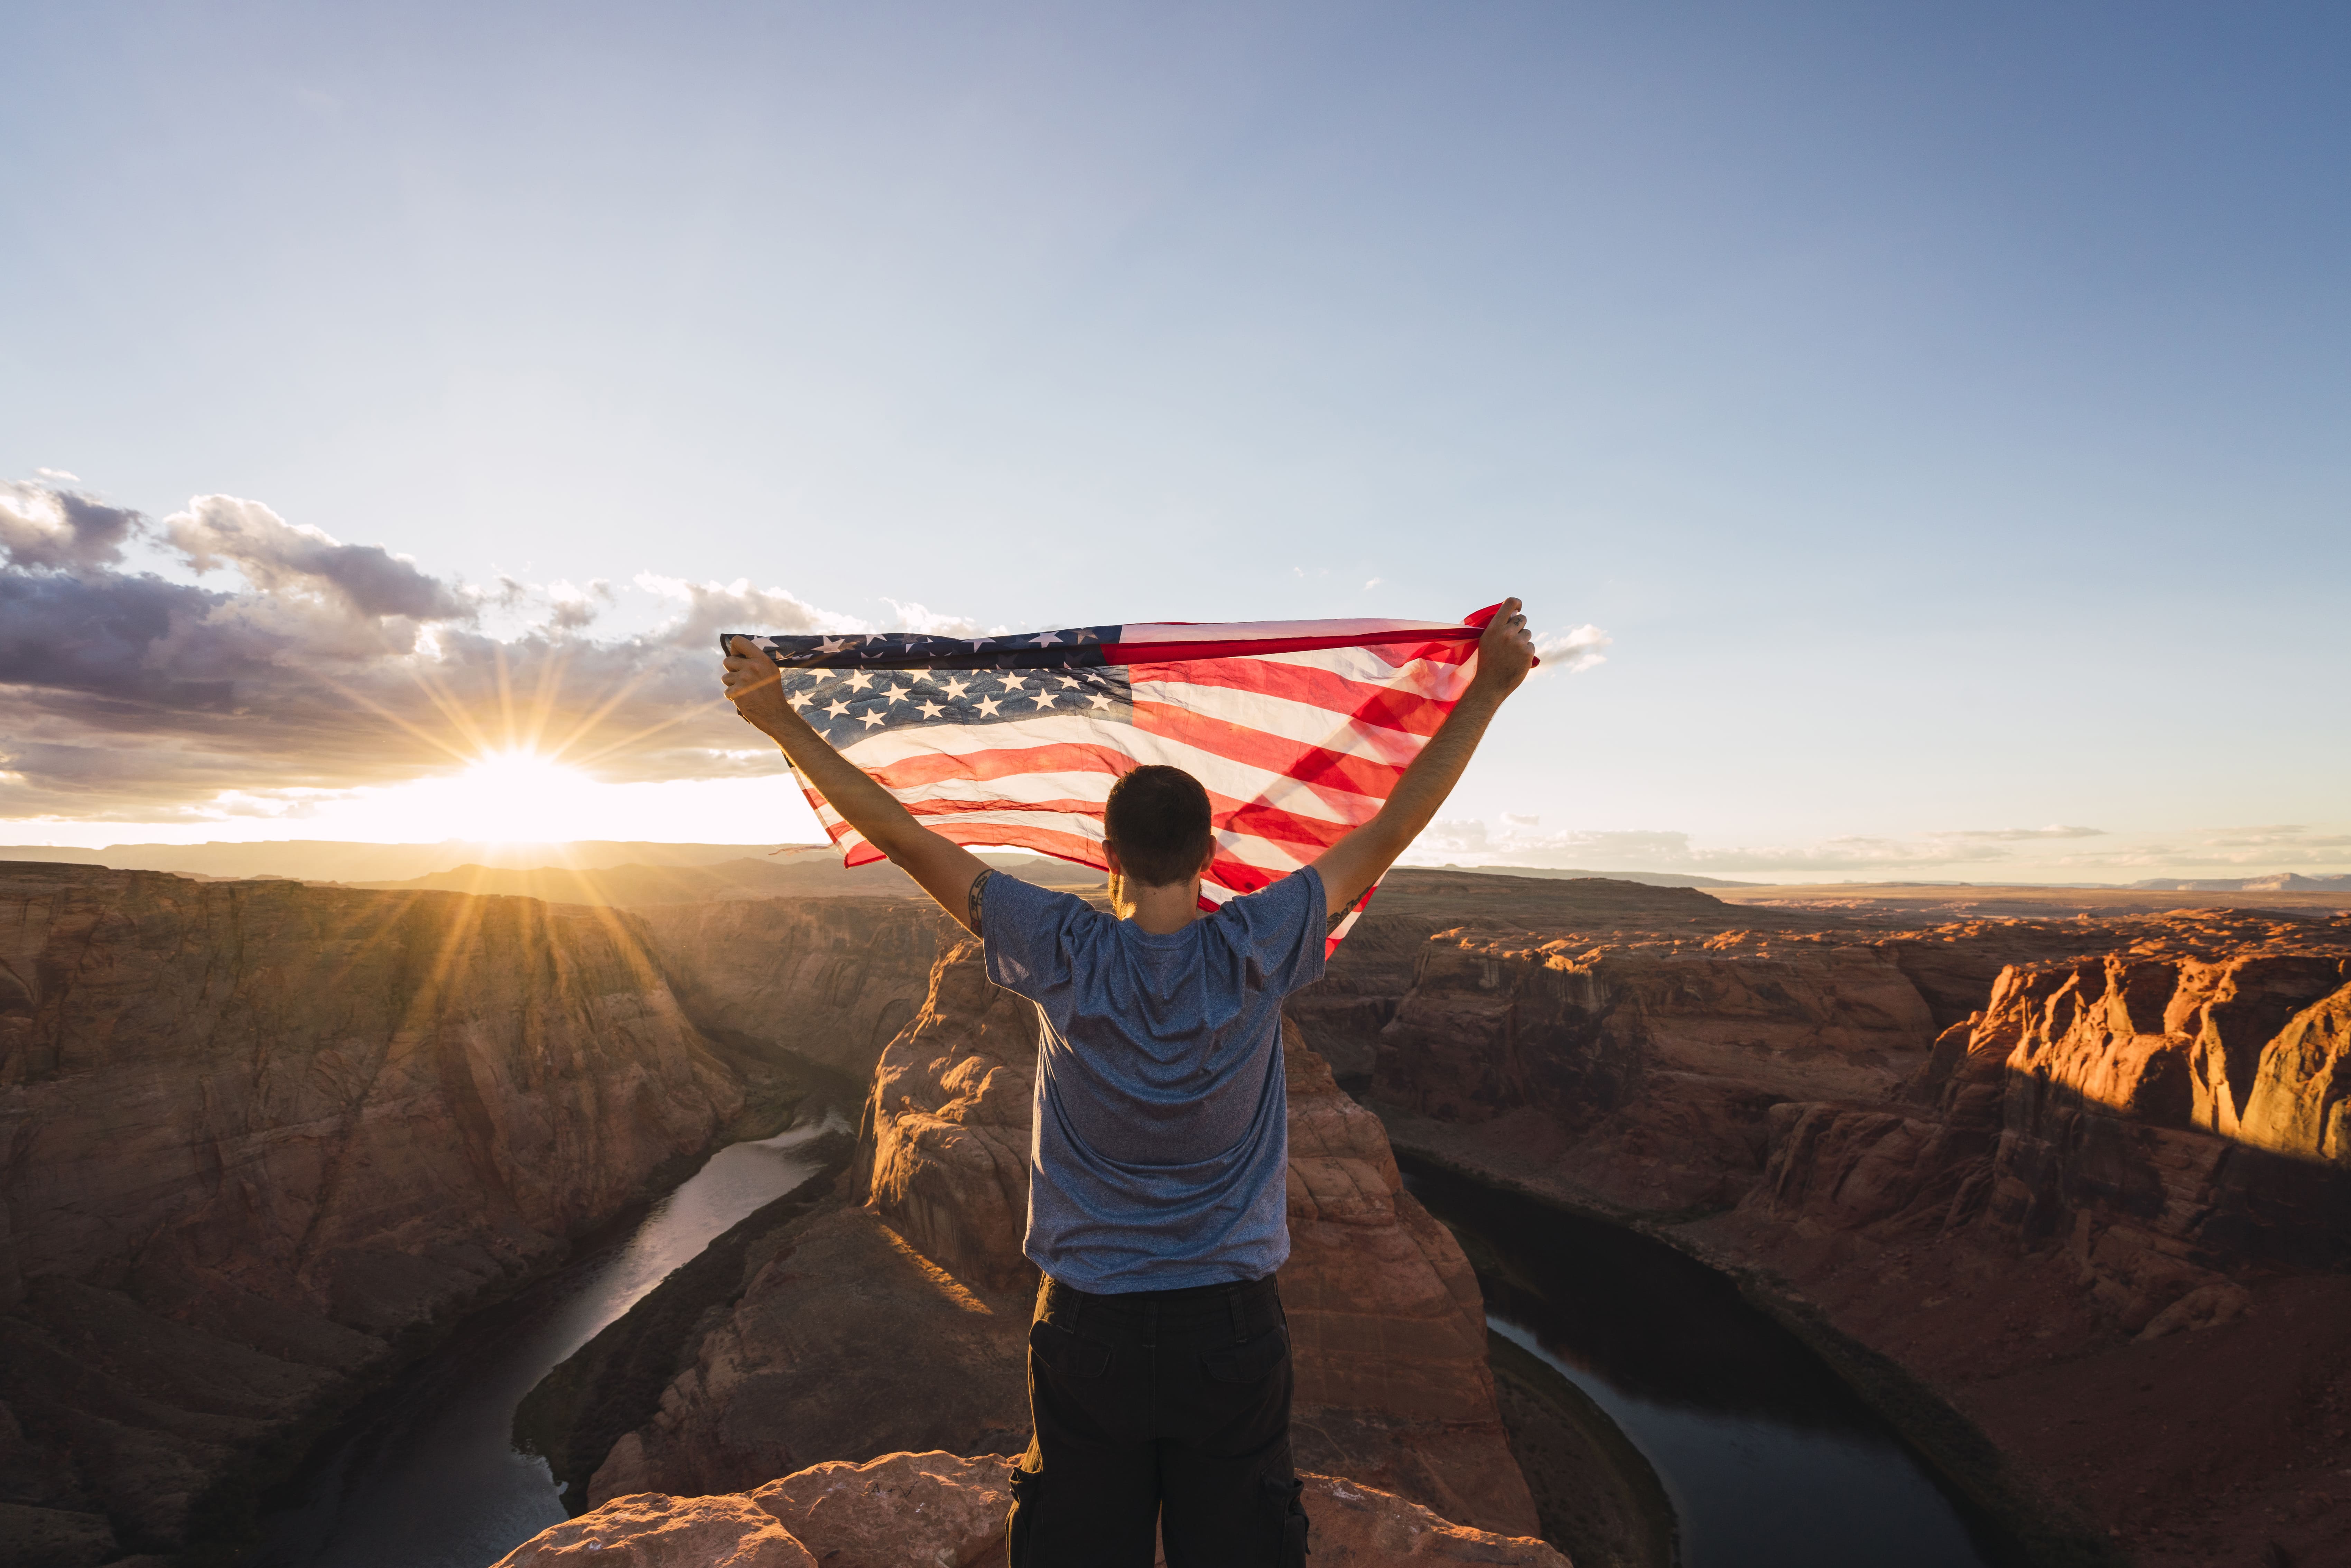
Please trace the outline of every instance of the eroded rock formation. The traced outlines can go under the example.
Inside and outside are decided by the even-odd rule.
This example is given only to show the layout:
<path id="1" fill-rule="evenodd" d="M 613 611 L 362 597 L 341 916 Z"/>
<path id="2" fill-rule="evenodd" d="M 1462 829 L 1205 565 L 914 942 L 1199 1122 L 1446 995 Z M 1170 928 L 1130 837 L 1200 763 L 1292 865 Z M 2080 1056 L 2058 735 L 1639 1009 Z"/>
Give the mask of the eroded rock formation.
<path id="1" fill-rule="evenodd" d="M 665 904 L 634 910 L 626 917 L 636 923 L 684 1009 L 700 1028 L 722 1040 L 766 1052 L 786 1051 L 862 1085 L 883 1047 L 912 1019 L 945 934 L 960 932 L 925 898 L 836 896 L 812 899 L 767 899 Z"/>
<path id="2" fill-rule="evenodd" d="M 1790 1099 L 1888 1099 L 1926 1063 L 1934 1036 L 1930 1011 L 1917 988 L 1886 952 L 1834 935 L 1729 929 L 1712 932 L 1441 933 L 1423 946 L 1413 984 L 1383 1037 L 1371 1093 L 1382 1103 L 1455 1126 L 1492 1122 L 1491 1135 L 1630 1207 L 1667 1210 L 1736 1202 L 1762 1168 L 1770 1106 Z"/>
<path id="3" fill-rule="evenodd" d="M 861 1464 L 829 1462 L 765 1484 L 748 1494 L 684 1498 L 641 1493 L 614 1499 L 589 1513 L 543 1532 L 503 1559 L 495 1568 L 529 1568 L 558 1563 L 636 1564 L 640 1568 L 795 1568 L 816 1562 L 827 1568 L 1001 1567 L 1011 1460 L 1004 1456 L 898 1452 Z M 1318 1568 L 1417 1568 L 1449 1563 L 1479 1563 L 1508 1568 L 1571 1568 L 1563 1555 L 1539 1540 L 1485 1532 L 1453 1523 L 1404 1499 L 1353 1480 L 1309 1472 L 1303 1500 L 1312 1521 L 1311 1554 Z"/>
<path id="4" fill-rule="evenodd" d="M 1428 942 L 1382 1040 L 1374 1088 L 1400 1138 L 1427 1154 L 1580 1205 L 1636 1218 L 1727 1268 L 1774 1281 L 1798 1312 L 1888 1355 L 1984 1423 L 2028 1490 L 2050 1482 L 2136 1540 L 2144 1562 L 2215 1562 L 2273 1535 L 2290 1561 L 2310 1542 L 2343 1542 L 2321 1526 L 2349 1457 L 2335 1379 L 2351 1379 L 2351 1322 L 2331 1335 L 2317 1304 L 2351 1255 L 2351 921 L 2214 910 L 2105 921 L 1969 920 L 1929 930 L 1772 928 L 1772 911 L 1729 908 L 1687 931 L 1644 922 L 1440 933 Z M 2300 1367 L 2262 1399 L 2195 1393 L 2287 1324 Z M 2103 1384 L 2111 1419 L 2131 1406 L 2134 1440 L 2094 1459 L 2057 1394 Z M 2271 1380 L 2239 1366 L 2241 1388 Z"/>
<path id="5" fill-rule="evenodd" d="M 863 1129 L 866 1207 L 810 1218 L 703 1344 L 696 1367 L 673 1384 L 651 1421 L 615 1448 L 590 1488 L 593 1501 L 641 1490 L 736 1490 L 821 1457 L 853 1459 L 921 1444 L 959 1450 L 1026 1445 L 1027 1419 L 1022 1357 L 1035 1271 L 1021 1256 L 1036 1027 L 1032 1007 L 986 981 L 977 943 L 965 942 L 939 958 L 920 1013 L 877 1062 Z M 1300 1460 L 1396 1490 L 1470 1524 L 1530 1534 L 1536 1518 L 1498 1414 L 1477 1281 L 1453 1239 L 1405 1191 L 1380 1124 L 1345 1094 L 1292 1030 L 1287 1038 L 1291 1147 L 1290 1205 L 1294 1255 L 1281 1276 L 1299 1373 L 1295 1435 Z"/>
<path id="6" fill-rule="evenodd" d="M 1526 1534 L 1535 1529 L 1532 1504 L 1507 1445 L 1487 1364 L 1482 1304 L 1473 1274 L 1453 1239 L 1405 1192 L 1380 1123 L 1337 1087 L 1328 1066 L 1285 1024 L 1290 1147 L 1288 1190 L 1292 1256 L 1280 1276 L 1298 1379 L 1293 1434 L 1301 1463 L 1348 1473 L 1422 1500 L 1455 1519 Z M 1032 1286 L 1036 1274 L 1022 1256 L 1036 1030 L 1033 1007 L 986 981 L 978 944 L 968 941 L 941 957 L 923 1012 L 879 1063 L 871 1106 L 872 1211 L 945 1269 L 1008 1291 Z"/>
<path id="7" fill-rule="evenodd" d="M 0 874 L 0 1445 L 7 1535 L 52 1539 L 54 1562 L 102 1562 L 121 1549 L 166 1550 L 185 1538 L 191 1508 L 260 1442 L 387 1353 L 402 1333 L 559 1254 L 569 1236 L 631 1202 L 661 1166 L 702 1148 L 744 1107 L 744 1086 L 706 1048 L 627 928 L 610 918 L 516 900 L 340 892 L 279 883 L 211 883 L 89 867 L 9 863 Z"/>

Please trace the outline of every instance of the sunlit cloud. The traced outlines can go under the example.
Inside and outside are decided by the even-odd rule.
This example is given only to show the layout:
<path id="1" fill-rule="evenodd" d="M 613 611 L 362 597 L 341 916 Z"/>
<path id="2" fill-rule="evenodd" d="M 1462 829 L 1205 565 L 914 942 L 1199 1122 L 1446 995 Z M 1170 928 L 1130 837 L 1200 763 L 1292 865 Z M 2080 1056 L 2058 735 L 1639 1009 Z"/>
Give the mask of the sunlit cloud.
<path id="1" fill-rule="evenodd" d="M 1537 672 L 1573 674 L 1586 670 L 1605 662 L 1604 651 L 1614 643 L 1610 635 L 1596 626 L 1585 624 L 1569 630 L 1544 633 L 1535 639 L 1536 653 L 1542 663 Z"/>
<path id="2" fill-rule="evenodd" d="M 276 820 L 357 829 L 368 816 L 423 821 L 461 810 L 469 789 L 485 811 L 523 792 L 477 789 L 482 767 L 563 768 L 538 776 L 545 810 L 614 787 L 779 778 L 774 749 L 743 726 L 719 691 L 716 637 L 722 629 L 860 632 L 884 629 L 809 603 L 782 588 L 641 577 L 671 613 L 643 634 L 599 637 L 594 625 L 614 597 L 608 581 L 531 583 L 506 575 L 485 589 L 437 577 L 382 546 L 350 544 L 237 497 L 200 497 L 158 523 L 57 483 L 0 485 L 0 820 L 198 825 Z M 927 631 L 970 623 L 911 603 L 893 607 L 901 621 Z"/>

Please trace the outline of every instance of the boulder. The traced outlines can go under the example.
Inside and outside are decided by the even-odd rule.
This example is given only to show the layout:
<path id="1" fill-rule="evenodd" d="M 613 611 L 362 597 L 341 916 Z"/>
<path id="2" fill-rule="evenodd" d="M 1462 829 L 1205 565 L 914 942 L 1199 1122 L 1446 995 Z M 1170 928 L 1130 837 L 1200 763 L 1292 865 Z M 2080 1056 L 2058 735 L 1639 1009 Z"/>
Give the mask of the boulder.
<path id="1" fill-rule="evenodd" d="M 729 1495 L 682 1498 L 645 1493 L 618 1498 L 580 1517 L 547 1529 L 502 1558 L 493 1568 L 533 1568 L 561 1563 L 593 1564 L 598 1568 L 816 1568 L 820 1560 L 770 1515 L 747 1498 Z"/>
<path id="2" fill-rule="evenodd" d="M 936 1451 L 891 1454 L 865 1463 L 831 1462 L 764 1484 L 750 1499 L 817 1552 L 824 1568 L 959 1568 L 987 1557 L 1003 1542 L 1011 1497 L 1008 1477 L 1014 1460 L 1005 1456 L 985 1455 L 967 1458 Z"/>
<path id="3" fill-rule="evenodd" d="M 784 1568 L 806 1563 L 828 1568 L 1001 1568 L 1009 1496 L 1010 1457 L 909 1452 L 886 1455 L 862 1464 L 827 1463 L 766 1483 L 748 1496 L 716 1496 L 684 1500 L 648 1493 L 618 1498 L 577 1520 L 549 1529 L 507 1555 L 496 1568 L 521 1568 L 544 1562 L 618 1563 L 661 1568 L 724 1564 L 726 1568 Z M 1508 1568 L 1573 1568 L 1564 1555 L 1540 1540 L 1489 1532 L 1457 1524 L 1395 1494 L 1343 1478 L 1305 1472 L 1303 1501 L 1311 1520 L 1311 1561 L 1319 1568 L 1431 1568 L 1437 1564 L 1472 1563 Z"/>

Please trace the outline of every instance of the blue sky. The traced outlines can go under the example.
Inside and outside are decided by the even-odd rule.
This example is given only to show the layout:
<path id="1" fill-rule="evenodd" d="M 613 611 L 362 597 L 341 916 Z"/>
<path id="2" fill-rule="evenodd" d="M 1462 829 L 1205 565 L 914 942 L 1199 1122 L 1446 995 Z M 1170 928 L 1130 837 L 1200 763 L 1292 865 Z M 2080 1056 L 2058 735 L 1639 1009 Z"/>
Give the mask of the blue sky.
<path id="1" fill-rule="evenodd" d="M 2079 878 L 2351 868 L 2344 603 L 2349 568 L 2351 15 L 2322 5 L 1068 5 L 294 6 L 95 4 L 0 16 L 12 78 L 0 124 L 0 478 L 78 488 L 157 519 L 230 495 L 455 583 L 612 584 L 600 628 L 649 635 L 680 610 L 661 583 L 740 580 L 882 626 L 908 611 L 1006 625 L 1375 613 L 1446 618 L 1518 592 L 1545 628 L 1604 627 L 1608 662 L 1529 687 L 1459 794 L 1437 857 L 1809 875 Z M 14 839 L 317 832 L 301 812 L 221 811 L 184 780 L 82 810 L 55 792 L 17 808 Z M 150 544 L 128 559 L 186 577 Z"/>

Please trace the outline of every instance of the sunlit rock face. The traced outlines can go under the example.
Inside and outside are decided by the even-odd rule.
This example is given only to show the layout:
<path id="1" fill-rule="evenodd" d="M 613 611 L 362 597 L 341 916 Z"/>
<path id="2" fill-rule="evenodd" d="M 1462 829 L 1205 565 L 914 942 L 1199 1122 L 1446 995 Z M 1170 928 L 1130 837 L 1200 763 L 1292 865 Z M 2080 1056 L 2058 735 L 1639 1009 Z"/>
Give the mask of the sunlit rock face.
<path id="1" fill-rule="evenodd" d="M 695 1368 L 674 1381 L 652 1421 L 617 1446 L 590 1488 L 595 1500 L 638 1490 L 737 1489 L 819 1458 L 854 1460 L 921 1444 L 966 1452 L 997 1442 L 1014 1451 L 1026 1443 L 1025 1338 L 1036 1272 L 1022 1256 L 1037 1027 L 1032 1005 L 987 981 L 978 943 L 965 941 L 937 961 L 918 1015 L 877 1062 L 862 1134 L 865 1207 L 806 1221 L 701 1346 Z M 1344 1093 L 1292 1028 L 1286 1036 L 1292 1148 L 1288 1188 L 1294 1254 L 1280 1278 L 1295 1349 L 1298 1386 L 1295 1438 L 1301 1464 L 1343 1471 L 1417 1500 L 1464 1523 L 1524 1534 L 1536 1529 L 1533 1505 L 1507 1445 L 1486 1355 L 1482 1305 L 1473 1274 L 1453 1239 L 1405 1192 L 1381 1125 Z"/>
<path id="2" fill-rule="evenodd" d="M 1907 1107 L 1872 1111 L 1844 1105 L 1793 1103 L 1775 1108 L 1773 1151 L 1761 1200 L 1777 1210 L 1840 1226 L 1991 1226 L 2031 1243 L 2060 1239 L 2075 1254 L 2098 1301 L 2126 1330 L 2140 1333 L 2192 1293 L 2206 1306 L 2238 1299 L 2218 1288 L 2226 1270 L 2254 1262 L 2334 1268 L 2351 1257 L 2351 1148 L 2344 1101 L 2351 1090 L 2351 921 L 2294 924 L 2219 915 L 2112 923 L 2118 950 L 2072 961 L 2019 963 L 2000 973 L 1982 1010 L 1945 1030 Z"/>
<path id="3" fill-rule="evenodd" d="M 769 1052 L 786 1051 L 862 1084 L 882 1051 L 913 1018 L 942 941 L 962 934 L 928 899 L 844 897 L 751 900 L 656 905 L 631 911 L 682 1006 L 699 1027 L 737 1048 Z"/>
<path id="4" fill-rule="evenodd" d="M 1648 920 L 1438 934 L 1383 1036 L 1375 1090 L 1401 1145 L 1579 1205 L 1625 1209 L 1928 1382 L 2001 1446 L 2022 1496 L 2064 1495 L 2149 1563 L 2253 1561 L 2273 1537 L 2289 1561 L 2338 1550 L 2351 1458 L 2344 1270 L 2351 1260 L 2351 1168 L 2344 1146 L 2351 920 L 2216 909 L 2104 920 L 1966 920 L 1929 928 L 1776 929 L 1776 911 L 1725 908 L 1748 932 L 1678 932 Z"/>
<path id="5" fill-rule="evenodd" d="M 102 1561 L 109 1547 L 166 1548 L 183 1537 L 191 1504 L 271 1431 L 385 1352 L 392 1339 L 559 1252 L 569 1235 L 620 1210 L 663 1163 L 702 1148 L 742 1105 L 742 1087 L 706 1049 L 624 923 L 521 900 L 344 892 L 283 883 L 199 883 L 166 875 L 14 862 L 0 868 L 0 1142 L 7 1228 L 0 1231 L 0 1442 L 39 1478 L 10 1500 L 47 1510 L 39 1524 L 83 1541 L 57 1560 Z"/>
<path id="6" fill-rule="evenodd" d="M 791 1568 L 812 1562 L 827 1568 L 999 1568 L 1006 1562 L 1005 1522 L 1010 1501 L 1010 1457 L 934 1452 L 892 1452 L 862 1463 L 827 1462 L 768 1481 L 745 1495 L 680 1497 L 644 1492 L 615 1497 L 589 1513 L 542 1532 L 501 1560 L 496 1568 L 527 1568 L 560 1563 L 628 1563 L 653 1568 Z M 1304 1505 L 1311 1521 L 1311 1560 L 1321 1568 L 1431 1568 L 1449 1563 L 1506 1568 L 1572 1568 L 1566 1558 L 1543 1542 L 1468 1528 L 1384 1490 L 1348 1478 L 1302 1473 Z"/>

